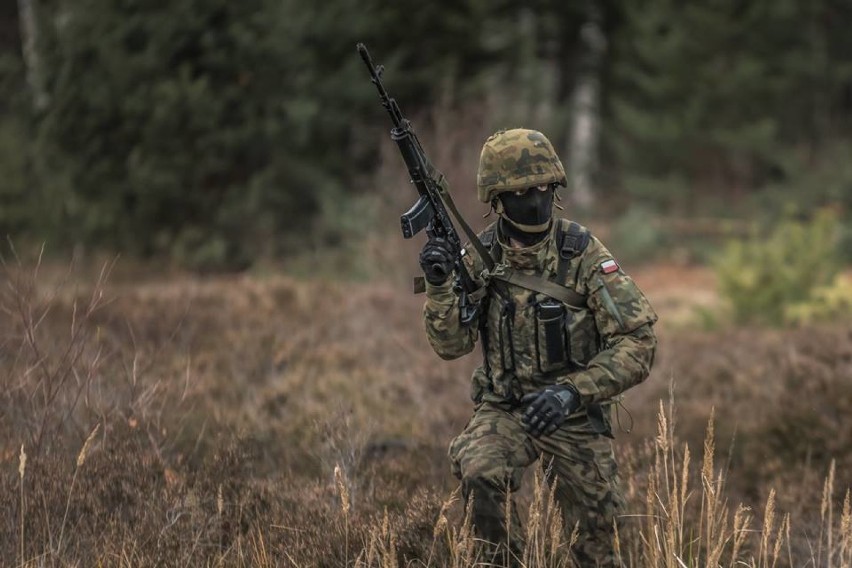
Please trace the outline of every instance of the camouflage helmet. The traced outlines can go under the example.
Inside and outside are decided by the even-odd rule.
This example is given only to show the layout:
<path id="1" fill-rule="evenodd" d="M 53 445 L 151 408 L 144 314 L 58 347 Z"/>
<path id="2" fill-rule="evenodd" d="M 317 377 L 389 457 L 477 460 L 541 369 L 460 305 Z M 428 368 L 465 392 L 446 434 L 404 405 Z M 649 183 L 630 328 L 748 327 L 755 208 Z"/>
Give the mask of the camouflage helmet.
<path id="1" fill-rule="evenodd" d="M 500 130 L 487 139 L 482 149 L 477 176 L 478 199 L 487 204 L 500 193 L 519 190 L 529 187 L 554 183 L 566 186 L 567 180 L 564 168 L 551 143 L 543 134 L 537 131 L 524 129 Z"/>

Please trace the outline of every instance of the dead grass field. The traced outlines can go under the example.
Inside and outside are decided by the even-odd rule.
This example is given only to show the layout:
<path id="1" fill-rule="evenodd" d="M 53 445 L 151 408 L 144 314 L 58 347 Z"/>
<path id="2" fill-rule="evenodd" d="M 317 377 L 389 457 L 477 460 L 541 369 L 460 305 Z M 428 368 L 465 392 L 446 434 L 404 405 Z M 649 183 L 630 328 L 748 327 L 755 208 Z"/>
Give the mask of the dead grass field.
<path id="1" fill-rule="evenodd" d="M 5 511 L 0 528 L 0 564 L 11 566 L 464 566 L 476 562 L 445 456 L 445 447 L 469 417 L 468 378 L 478 356 L 443 363 L 430 350 L 420 324 L 421 298 L 409 295 L 397 278 L 362 283 L 293 278 L 277 274 L 205 277 L 177 274 L 168 277 L 119 266 L 108 280 L 48 267 L 9 267 L 3 275 L 0 422 L 0 485 Z M 617 447 L 632 510 L 618 545 L 628 566 L 849 566 L 852 561 L 852 516 L 847 492 L 852 483 L 852 329 L 848 322 L 829 327 L 785 330 L 702 328 L 694 308 L 719 309 L 712 275 L 705 269 L 661 265 L 637 269 L 634 275 L 660 313 L 660 353 L 651 377 L 627 396 L 633 431 L 618 433 Z M 531 471 L 525 492 L 525 510 L 533 520 L 527 566 L 567 566 L 569 560 L 547 513 L 546 487 L 537 487 Z M 714 435 L 706 437 L 711 415 Z"/>

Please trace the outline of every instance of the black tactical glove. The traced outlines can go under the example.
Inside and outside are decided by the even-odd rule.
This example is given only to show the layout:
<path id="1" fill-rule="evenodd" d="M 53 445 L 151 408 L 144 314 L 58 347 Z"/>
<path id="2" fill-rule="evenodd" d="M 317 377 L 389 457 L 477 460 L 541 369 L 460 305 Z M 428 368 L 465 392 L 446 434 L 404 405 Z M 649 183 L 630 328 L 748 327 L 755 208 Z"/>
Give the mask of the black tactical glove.
<path id="1" fill-rule="evenodd" d="M 430 236 L 428 241 L 424 246 L 420 254 L 419 261 L 427 281 L 433 285 L 441 285 L 446 281 L 453 269 L 453 259 L 448 246 L 446 239 L 439 237 Z"/>
<path id="2" fill-rule="evenodd" d="M 573 387 L 562 385 L 553 385 L 539 391 L 525 395 L 521 400 L 521 404 L 530 404 L 522 418 L 524 428 L 528 433 L 537 438 L 543 435 L 552 435 L 565 420 L 567 416 L 576 411 L 580 407 L 579 395 Z"/>

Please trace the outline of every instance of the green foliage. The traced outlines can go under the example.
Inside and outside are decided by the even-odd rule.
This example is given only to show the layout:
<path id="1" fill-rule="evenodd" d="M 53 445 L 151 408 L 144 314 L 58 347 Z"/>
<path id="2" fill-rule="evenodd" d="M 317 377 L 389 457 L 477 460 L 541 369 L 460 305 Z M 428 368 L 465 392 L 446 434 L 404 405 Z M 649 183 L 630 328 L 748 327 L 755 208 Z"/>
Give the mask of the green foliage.
<path id="1" fill-rule="evenodd" d="M 56 236 L 73 242 L 110 243 L 119 249 L 146 254 L 199 250 L 199 262 L 214 265 L 237 262 L 287 221 L 298 230 L 315 206 L 310 191 L 298 196 L 284 188 L 294 181 L 282 167 L 292 146 L 281 98 L 288 88 L 280 63 L 287 56 L 276 36 L 284 14 L 269 0 L 199 2 L 195 0 L 141 3 L 128 0 L 86 0 L 64 15 L 49 64 L 58 71 L 50 88 L 53 101 L 39 123 L 45 198 L 55 207 Z M 225 244 L 211 247 L 209 240 Z"/>
<path id="2" fill-rule="evenodd" d="M 508 27 L 515 10 L 509 2 L 496 7 L 479 1 L 423 3 L 347 2 L 185 0 L 142 2 L 135 0 L 83 0 L 72 5 L 46 3 L 40 7 L 40 48 L 52 103 L 36 120 L 37 144 L 33 166 L 39 199 L 45 206 L 38 214 L 45 234 L 63 242 L 102 245 L 144 255 L 169 253 L 183 264 L 198 267 L 240 266 L 263 254 L 274 253 L 312 231 L 316 217 L 330 198 L 350 199 L 353 178 L 373 160 L 380 136 L 376 127 L 361 133 L 367 122 L 387 126 L 354 44 L 364 40 L 388 70 L 388 84 L 409 115 L 438 98 L 446 87 L 465 77 L 464 92 L 471 93 L 480 83 L 470 79 L 488 69 L 511 45 L 489 43 L 478 27 Z M 4 171 L 20 170 L 20 154 L 12 164 L 0 163 Z M 0 146 L 7 136 L 0 124 Z"/>
<path id="3" fill-rule="evenodd" d="M 812 324 L 816 322 L 837 321 L 849 321 L 852 317 L 852 280 L 838 275 L 830 285 L 815 288 L 807 301 L 791 304 L 785 311 L 784 315 L 785 321 L 793 324 L 802 325 Z"/>
<path id="4" fill-rule="evenodd" d="M 26 147 L 25 141 L 28 134 L 26 126 L 17 120 L 11 119 L 0 120 L 0 172 L 3 172 L 3 182 L 0 186 L 0 234 L 14 234 L 23 229 L 32 221 L 34 204 L 29 194 L 26 155 L 22 147 Z"/>
<path id="5" fill-rule="evenodd" d="M 28 89 L 14 4 L 0 10 L 0 231 L 74 245 L 78 243 L 142 255 L 168 255 L 185 265 L 201 268 L 241 267 L 260 257 L 287 252 L 309 241 L 330 244 L 340 240 L 332 212 L 362 207 L 359 189 L 377 164 L 377 146 L 389 127 L 353 45 L 362 40 L 387 69 L 386 82 L 407 115 L 419 119 L 436 104 L 447 114 L 485 102 L 489 127 L 524 126 L 545 130 L 564 158 L 573 109 L 569 103 L 584 61 L 580 38 L 590 4 L 537 0 L 524 4 L 475 0 L 423 2 L 268 0 L 81 0 L 73 2 L 37 1 L 39 76 L 46 78 L 50 105 L 35 110 Z M 703 205 L 695 190 L 725 199 L 761 188 L 790 188 L 791 197 L 849 208 L 848 154 L 852 121 L 852 38 L 844 24 L 852 18 L 852 4 L 836 0 L 735 2 L 731 0 L 627 0 L 599 4 L 608 45 L 601 84 L 606 156 L 601 173 L 619 201 L 622 188 L 651 205 L 697 211 Z M 650 248 L 658 237 L 644 235 Z"/>
<path id="6" fill-rule="evenodd" d="M 837 223 L 831 214 L 821 214 L 809 223 L 791 220 L 781 222 L 766 239 L 755 237 L 748 241 L 731 241 L 717 259 L 716 270 L 721 293 L 731 304 L 735 320 L 739 323 L 783 324 L 790 307 L 813 301 L 815 290 L 832 283 L 839 270 L 837 243 Z"/>
<path id="7" fill-rule="evenodd" d="M 27 227 L 33 222 L 35 210 L 38 204 L 34 201 L 30 185 L 31 181 L 28 160 L 31 147 L 32 132 L 28 121 L 27 106 L 22 93 L 25 83 L 22 62 L 16 57 L 0 52 L 0 175 L 2 179 L 0 186 L 0 234 L 5 235 L 15 234 Z"/>
<path id="8" fill-rule="evenodd" d="M 713 194 L 742 192 L 789 175 L 782 150 L 794 146 L 816 149 L 849 124 L 850 111 L 846 93 L 852 77 L 852 61 L 848 56 L 848 34 L 838 22 L 852 17 L 851 5 L 828 0 L 809 2 L 762 0 L 746 3 L 721 0 L 703 0 L 685 3 L 668 0 L 629 0 L 621 4 L 620 23 L 614 34 L 612 105 L 612 141 L 625 170 L 627 188 L 647 198 L 693 208 L 696 203 L 694 192 L 682 191 L 686 188 L 709 188 Z"/>

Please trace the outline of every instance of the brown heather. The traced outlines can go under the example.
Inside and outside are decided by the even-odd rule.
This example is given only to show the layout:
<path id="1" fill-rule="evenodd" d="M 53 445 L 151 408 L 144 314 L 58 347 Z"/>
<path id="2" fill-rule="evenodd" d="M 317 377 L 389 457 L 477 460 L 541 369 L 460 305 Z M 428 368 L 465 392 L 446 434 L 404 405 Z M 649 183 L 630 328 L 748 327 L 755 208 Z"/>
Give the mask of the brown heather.
<path id="1" fill-rule="evenodd" d="M 383 282 L 345 283 L 317 278 L 305 282 L 282 276 L 152 277 L 129 266 L 106 282 L 106 273 L 7 266 L 0 305 L 0 488 L 6 508 L 0 526 L 0 564 L 11 566 L 453 566 L 484 565 L 446 460 L 446 445 L 469 417 L 468 377 L 476 356 L 449 363 L 438 360 L 427 345 L 419 318 L 422 299 L 410 296 L 392 274 Z M 716 332 L 666 327 L 671 292 L 650 268 L 635 275 L 662 313 L 660 354 L 650 381 L 630 392 L 625 403 L 635 423 L 631 434 L 618 432 L 617 448 L 629 509 L 619 529 L 616 547 L 626 567 L 738 566 L 852 566 L 852 428 L 852 329 L 849 325 L 789 330 L 728 329 Z M 570 567 L 571 526 L 564 531 L 542 472 L 530 471 L 520 501 L 528 545 L 520 560 L 527 566 Z M 625 430 L 632 420 L 621 410 L 619 421 Z"/>

